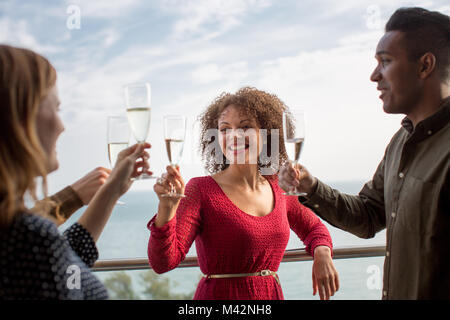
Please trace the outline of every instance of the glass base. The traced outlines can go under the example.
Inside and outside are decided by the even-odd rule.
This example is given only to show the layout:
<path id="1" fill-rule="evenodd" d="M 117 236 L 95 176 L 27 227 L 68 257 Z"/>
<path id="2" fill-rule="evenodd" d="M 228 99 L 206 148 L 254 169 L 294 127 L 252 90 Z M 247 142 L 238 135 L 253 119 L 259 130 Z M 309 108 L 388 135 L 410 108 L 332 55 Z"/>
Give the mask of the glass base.
<path id="1" fill-rule="evenodd" d="M 167 193 L 169 194 L 164 194 L 160 196 L 163 197 L 167 197 L 180 198 L 184 198 L 187 196 L 183 194 L 171 193 Z"/>
<path id="2" fill-rule="evenodd" d="M 140 175 L 137 177 L 133 179 L 135 180 L 139 180 L 154 179 L 159 178 L 156 176 L 151 175 L 144 173 Z"/>
<path id="3" fill-rule="evenodd" d="M 308 193 L 300 192 L 287 192 L 283 193 L 283 195 L 294 196 L 306 196 L 307 194 Z"/>

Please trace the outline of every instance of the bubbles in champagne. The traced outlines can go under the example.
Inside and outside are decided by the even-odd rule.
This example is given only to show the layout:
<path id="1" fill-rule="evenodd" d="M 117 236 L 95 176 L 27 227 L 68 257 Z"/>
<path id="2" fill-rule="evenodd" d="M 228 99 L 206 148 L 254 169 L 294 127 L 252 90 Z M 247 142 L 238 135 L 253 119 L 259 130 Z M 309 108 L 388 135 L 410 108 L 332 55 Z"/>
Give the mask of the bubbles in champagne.
<path id="1" fill-rule="evenodd" d="M 169 158 L 169 162 L 174 165 L 178 164 L 181 158 L 183 150 L 184 142 L 184 140 L 178 139 L 165 139 L 166 148 L 168 157 Z"/>
<path id="2" fill-rule="evenodd" d="M 149 107 L 136 107 L 132 108 L 127 108 L 127 115 L 130 127 L 136 140 L 139 142 L 144 142 L 147 138 L 148 133 L 150 125 L 151 111 Z"/>
<path id="3" fill-rule="evenodd" d="M 302 148 L 304 142 L 304 138 L 296 138 L 292 139 L 287 139 L 286 142 L 286 150 L 289 160 L 297 162 L 299 160 Z"/>
<path id="4" fill-rule="evenodd" d="M 108 143 L 108 155 L 111 166 L 112 167 L 114 167 L 117 160 L 118 155 L 120 152 L 128 147 L 128 142 L 115 142 L 113 143 Z"/>

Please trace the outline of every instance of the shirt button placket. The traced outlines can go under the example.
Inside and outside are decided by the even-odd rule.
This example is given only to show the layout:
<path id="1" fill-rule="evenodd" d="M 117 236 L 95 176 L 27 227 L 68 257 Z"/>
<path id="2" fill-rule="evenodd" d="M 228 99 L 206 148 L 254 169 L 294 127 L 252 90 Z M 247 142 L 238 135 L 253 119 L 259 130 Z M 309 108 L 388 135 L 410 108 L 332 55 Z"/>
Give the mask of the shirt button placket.
<path id="1" fill-rule="evenodd" d="M 387 298 L 389 285 L 390 280 L 389 282 L 390 265 L 391 261 L 390 257 L 391 253 L 391 238 L 395 223 L 397 214 L 394 210 L 390 213 L 391 217 L 388 235 L 386 246 L 386 256 L 387 268 L 386 272 L 384 285 L 384 289 L 382 293 L 383 294 L 383 298 Z M 392 207 L 392 208 L 396 208 L 396 203 L 394 203 Z M 399 176 L 404 176 L 402 172 Z"/>

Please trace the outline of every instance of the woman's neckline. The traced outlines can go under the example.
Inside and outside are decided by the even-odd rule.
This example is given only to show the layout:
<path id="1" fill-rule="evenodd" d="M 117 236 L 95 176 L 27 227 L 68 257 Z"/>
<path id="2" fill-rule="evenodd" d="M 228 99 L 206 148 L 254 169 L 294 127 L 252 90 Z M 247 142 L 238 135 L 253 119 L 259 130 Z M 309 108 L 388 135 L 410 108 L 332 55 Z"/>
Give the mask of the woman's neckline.
<path id="1" fill-rule="evenodd" d="M 211 176 L 208 176 L 214 183 L 217 187 L 222 195 L 226 198 L 229 203 L 240 212 L 246 215 L 247 216 L 259 219 L 265 218 L 271 215 L 275 210 L 277 206 L 278 202 L 275 190 L 274 189 L 271 179 L 264 178 L 268 182 L 272 192 L 274 201 L 273 209 L 268 213 L 266 215 L 260 216 L 255 215 L 245 212 L 234 203 L 223 190 L 219 183 Z"/>

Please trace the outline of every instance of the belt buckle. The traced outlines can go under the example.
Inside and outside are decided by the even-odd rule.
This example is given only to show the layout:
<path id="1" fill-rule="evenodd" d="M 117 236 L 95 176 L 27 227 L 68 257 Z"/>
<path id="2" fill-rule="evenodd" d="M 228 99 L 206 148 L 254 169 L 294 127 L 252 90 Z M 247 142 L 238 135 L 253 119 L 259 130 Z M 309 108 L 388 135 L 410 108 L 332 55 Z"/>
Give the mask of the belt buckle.
<path id="1" fill-rule="evenodd" d="M 261 276 L 267 276 L 271 275 L 270 270 L 262 270 L 261 272 Z"/>

